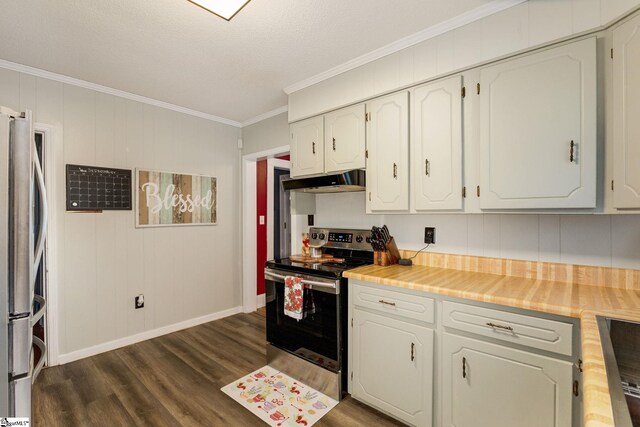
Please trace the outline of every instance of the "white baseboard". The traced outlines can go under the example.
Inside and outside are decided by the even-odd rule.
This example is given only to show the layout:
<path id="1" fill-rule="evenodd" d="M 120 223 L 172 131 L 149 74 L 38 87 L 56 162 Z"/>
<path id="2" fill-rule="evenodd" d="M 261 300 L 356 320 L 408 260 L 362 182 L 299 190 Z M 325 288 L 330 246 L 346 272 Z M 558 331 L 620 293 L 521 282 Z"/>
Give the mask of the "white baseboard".
<path id="1" fill-rule="evenodd" d="M 100 344 L 87 348 L 60 355 L 58 357 L 59 364 L 64 364 L 95 355 L 154 338 L 191 327 L 223 318 L 242 312 L 242 307 L 238 306 L 230 309 L 169 325 L 130 336 Z"/>
<path id="2" fill-rule="evenodd" d="M 264 294 L 257 295 L 256 300 L 256 308 L 260 308 L 266 306 L 266 293 L 262 293 Z"/>

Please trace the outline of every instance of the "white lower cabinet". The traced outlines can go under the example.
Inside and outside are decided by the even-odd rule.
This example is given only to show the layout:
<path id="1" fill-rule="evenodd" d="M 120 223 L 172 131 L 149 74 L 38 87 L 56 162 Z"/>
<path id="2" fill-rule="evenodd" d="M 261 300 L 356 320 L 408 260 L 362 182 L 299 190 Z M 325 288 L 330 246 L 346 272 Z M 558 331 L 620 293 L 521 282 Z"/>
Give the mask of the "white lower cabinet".
<path id="1" fill-rule="evenodd" d="M 432 426 L 433 363 L 434 331 L 428 328 L 355 308 L 353 312 L 353 340 L 352 393 L 355 398 L 386 412 L 409 424 L 417 426 Z"/>
<path id="2" fill-rule="evenodd" d="M 353 280 L 349 284 L 349 315 L 351 319 L 349 346 L 350 391 L 354 398 L 413 426 L 465 427 L 580 427 L 581 394 L 580 390 L 579 355 L 576 350 L 580 327 L 575 320 L 467 301 L 454 301 L 435 295 Z"/>
<path id="3" fill-rule="evenodd" d="M 443 339 L 442 391 L 443 395 L 443 426 L 450 427 L 570 427 L 572 423 L 572 386 L 573 370 L 572 363 L 473 339 L 445 333 Z"/>

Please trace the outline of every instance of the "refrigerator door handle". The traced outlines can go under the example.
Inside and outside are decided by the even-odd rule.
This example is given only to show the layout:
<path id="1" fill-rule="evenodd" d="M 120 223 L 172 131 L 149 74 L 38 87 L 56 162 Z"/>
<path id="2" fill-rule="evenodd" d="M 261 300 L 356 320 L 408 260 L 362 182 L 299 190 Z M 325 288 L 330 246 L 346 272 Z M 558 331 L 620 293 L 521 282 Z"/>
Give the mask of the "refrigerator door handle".
<path id="1" fill-rule="evenodd" d="M 40 201 L 40 226 L 38 234 L 35 252 L 35 258 L 33 266 L 33 272 L 32 276 L 34 280 L 37 275 L 37 271 L 44 251 L 48 219 L 48 212 L 46 191 L 43 173 L 39 156 L 35 147 L 35 143 L 34 141 L 33 153 L 34 151 L 35 180 L 37 183 L 39 189 Z"/>
<path id="2" fill-rule="evenodd" d="M 33 340 L 31 316 L 28 316 L 20 318 L 9 320 L 9 372 L 10 378 L 15 378 L 29 374 L 32 365 L 32 350 Z"/>
<path id="3" fill-rule="evenodd" d="M 10 382 L 9 387 L 10 403 L 10 407 L 13 408 L 13 411 L 10 410 L 10 416 L 19 417 L 24 417 L 31 418 L 31 391 L 32 385 L 31 378 L 27 376 Z"/>
<path id="4" fill-rule="evenodd" d="M 9 202 L 11 207 L 9 224 L 11 248 L 9 290 L 9 318 L 22 317 L 27 313 L 31 313 L 33 301 L 33 288 L 35 280 L 33 276 L 34 253 L 33 204 L 34 188 L 33 184 L 34 166 L 33 148 L 35 144 L 30 112 L 26 112 L 24 118 L 16 118 L 10 122 L 10 154 L 12 161 L 10 165 L 10 198 Z"/>

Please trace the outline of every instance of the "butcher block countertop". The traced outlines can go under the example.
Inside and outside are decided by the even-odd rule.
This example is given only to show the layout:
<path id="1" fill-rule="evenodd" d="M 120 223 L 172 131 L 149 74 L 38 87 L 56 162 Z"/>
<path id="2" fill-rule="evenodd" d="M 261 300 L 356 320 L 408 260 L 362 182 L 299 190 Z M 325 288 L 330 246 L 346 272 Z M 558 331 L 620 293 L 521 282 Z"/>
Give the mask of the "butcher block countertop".
<path id="1" fill-rule="evenodd" d="M 565 316 L 579 318 L 581 322 L 583 373 L 583 385 L 584 425 L 588 427 L 614 427 L 611 402 L 601 345 L 595 315 L 602 315 L 640 321 L 640 289 L 628 289 L 599 285 L 595 286 L 583 283 L 567 282 L 520 277 L 422 265 L 404 266 L 395 265 L 386 267 L 370 265 L 347 271 L 344 275 L 350 279 L 358 280 L 418 291 Z M 631 275 L 636 274 L 635 270 L 628 270 Z"/>

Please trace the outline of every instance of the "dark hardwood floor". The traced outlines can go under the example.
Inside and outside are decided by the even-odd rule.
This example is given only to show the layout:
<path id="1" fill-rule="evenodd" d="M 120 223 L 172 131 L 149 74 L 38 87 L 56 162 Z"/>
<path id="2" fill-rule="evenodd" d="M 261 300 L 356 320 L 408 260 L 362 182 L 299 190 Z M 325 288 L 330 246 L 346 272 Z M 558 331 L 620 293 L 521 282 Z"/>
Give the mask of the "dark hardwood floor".
<path id="1" fill-rule="evenodd" d="M 263 314 L 240 314 L 60 366 L 45 369 L 36 382 L 33 392 L 33 423 L 36 427 L 115 426 L 260 426 L 265 424 L 247 410 L 220 391 L 221 387 L 265 365 L 265 320 Z M 316 426 L 397 426 L 402 424 L 348 397 L 316 424 Z"/>

